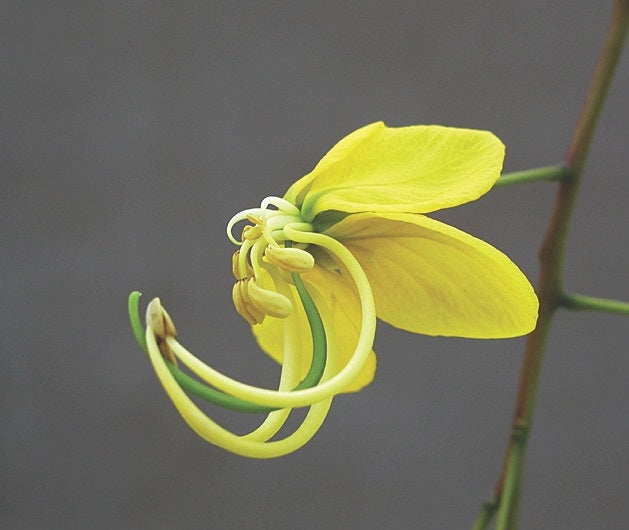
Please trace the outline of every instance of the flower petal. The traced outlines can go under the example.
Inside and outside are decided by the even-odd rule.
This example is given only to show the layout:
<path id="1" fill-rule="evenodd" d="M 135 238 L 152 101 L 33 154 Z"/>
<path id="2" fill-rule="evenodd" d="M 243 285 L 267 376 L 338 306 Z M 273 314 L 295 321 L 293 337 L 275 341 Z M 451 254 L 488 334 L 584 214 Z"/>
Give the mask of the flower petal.
<path id="1" fill-rule="evenodd" d="M 504 145 L 491 132 L 431 125 L 390 128 L 380 121 L 354 131 L 332 148 L 309 174 L 293 184 L 284 197 L 300 208 L 303 219 L 311 222 L 317 214 L 329 210 L 336 210 L 349 213 L 369 211 L 425 213 L 475 200 L 488 191 L 499 177 L 504 156 Z"/>
<path id="2" fill-rule="evenodd" d="M 450 226 L 422 215 L 362 213 L 349 216 L 327 230 L 329 235 L 342 241 L 354 254 L 364 268 L 373 289 L 378 317 L 397 327 L 422 334 L 482 338 L 502 338 L 526 334 L 534 329 L 538 310 L 538 301 L 532 287 L 524 275 L 508 257 L 490 245 Z"/>
<path id="3" fill-rule="evenodd" d="M 358 149 L 365 140 L 373 135 L 385 125 L 381 122 L 376 122 L 360 128 L 347 135 L 334 145 L 318 163 L 312 171 L 294 183 L 285 194 L 283 198 L 298 206 L 302 205 L 306 194 L 308 192 L 313 180 L 320 175 L 325 173 L 339 163 L 341 163 L 349 157 L 354 150 Z"/>
<path id="4" fill-rule="evenodd" d="M 355 349 L 360 329 L 361 316 L 359 299 L 346 271 L 340 266 L 332 270 L 316 265 L 312 271 L 301 275 L 322 317 L 328 338 L 328 355 L 333 356 L 335 370 L 331 375 L 341 370 L 347 363 Z M 306 316 L 296 291 L 294 291 L 295 302 L 293 312 L 288 319 L 266 318 L 262 324 L 251 326 L 261 348 L 274 359 L 281 363 L 283 356 L 283 325 L 298 325 L 302 339 L 295 347 L 299 347 L 303 362 L 301 369 L 301 378 L 305 376 L 310 366 L 312 356 L 311 335 Z M 357 391 L 371 382 L 375 374 L 376 360 L 375 355 L 372 351 L 366 365 L 357 379 L 349 386 L 345 388 L 345 392 Z M 329 259 L 326 263 L 332 263 Z"/>

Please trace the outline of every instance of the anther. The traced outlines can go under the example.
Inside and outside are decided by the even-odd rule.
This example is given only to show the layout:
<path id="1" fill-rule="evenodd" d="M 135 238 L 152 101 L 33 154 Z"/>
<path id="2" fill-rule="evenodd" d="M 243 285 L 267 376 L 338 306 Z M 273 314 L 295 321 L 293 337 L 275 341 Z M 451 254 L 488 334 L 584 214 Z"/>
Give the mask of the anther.
<path id="1" fill-rule="evenodd" d="M 239 273 L 239 259 L 240 251 L 238 250 L 233 253 L 232 258 L 232 271 L 233 275 L 237 281 L 238 280 L 241 279 L 241 275 Z"/>
<path id="2" fill-rule="evenodd" d="M 246 225 L 243 229 L 241 238 L 244 242 L 245 239 L 252 240 L 252 241 L 258 239 L 262 234 L 262 230 L 261 226 L 257 224 L 258 225 Z"/>
<path id="3" fill-rule="evenodd" d="M 255 278 L 251 278 L 246 281 L 246 287 L 250 302 L 265 314 L 272 317 L 279 318 L 287 318 L 291 313 L 292 309 L 292 305 L 289 299 L 280 293 L 262 288 L 257 283 Z"/>
<path id="4" fill-rule="evenodd" d="M 245 297 L 246 293 L 243 287 L 246 279 L 239 279 L 234 285 L 232 291 L 232 300 L 237 311 L 249 324 L 253 325 L 261 323 L 264 319 L 264 314 L 256 308 L 251 305 Z"/>
<path id="5" fill-rule="evenodd" d="M 265 256 L 269 262 L 286 271 L 302 273 L 311 270 L 314 266 L 314 257 L 308 252 L 299 248 L 289 247 L 291 248 L 267 246 L 265 250 Z"/>

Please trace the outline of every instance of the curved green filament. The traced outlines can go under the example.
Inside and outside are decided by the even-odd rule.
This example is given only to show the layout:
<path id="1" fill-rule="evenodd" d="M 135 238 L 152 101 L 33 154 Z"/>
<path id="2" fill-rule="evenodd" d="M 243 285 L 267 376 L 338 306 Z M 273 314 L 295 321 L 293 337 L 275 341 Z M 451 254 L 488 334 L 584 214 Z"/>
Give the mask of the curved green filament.
<path id="1" fill-rule="evenodd" d="M 321 317 L 299 274 L 291 273 L 292 279 L 300 297 L 303 306 L 311 329 L 313 348 L 312 362 L 309 371 L 300 384 L 296 386 L 294 390 L 300 390 L 316 386 L 321 379 L 325 368 L 327 357 L 327 345 L 325 331 Z M 249 413 L 267 413 L 282 408 L 259 405 L 230 395 L 202 383 L 185 373 L 170 361 L 166 360 L 167 367 L 179 385 L 187 392 L 213 404 L 235 411 Z M 141 293 L 133 290 L 128 299 L 128 310 L 131 326 L 138 345 L 147 353 L 147 348 L 145 334 L 139 314 L 139 301 Z"/>
<path id="2" fill-rule="evenodd" d="M 234 397 L 213 388 L 200 382 L 181 370 L 169 360 L 165 359 L 166 365 L 176 381 L 186 392 L 215 405 L 231 410 L 248 413 L 267 413 L 278 409 L 259 405 L 243 400 Z"/>
<path id="3" fill-rule="evenodd" d="M 132 291 L 128 298 L 128 314 L 135 340 L 143 351 L 148 354 L 148 350 L 145 337 L 145 332 L 141 320 L 139 312 L 139 300 L 142 294 L 138 291 Z"/>

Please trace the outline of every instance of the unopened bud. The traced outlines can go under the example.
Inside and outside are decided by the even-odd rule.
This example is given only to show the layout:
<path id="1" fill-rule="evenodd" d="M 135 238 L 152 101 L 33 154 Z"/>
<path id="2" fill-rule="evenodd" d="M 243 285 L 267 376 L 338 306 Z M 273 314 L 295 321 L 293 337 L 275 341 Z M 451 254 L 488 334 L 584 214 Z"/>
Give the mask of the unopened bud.
<path id="1" fill-rule="evenodd" d="M 288 248 L 283 247 L 267 246 L 265 250 L 265 256 L 269 262 L 286 271 L 301 273 L 311 270 L 314 266 L 314 257 L 308 252 L 301 249 L 292 247 Z"/>
<path id="2" fill-rule="evenodd" d="M 147 305 L 146 318 L 147 326 L 151 327 L 157 337 L 164 339 L 168 336 L 176 337 L 177 333 L 173 322 L 170 316 L 162 306 L 159 298 L 155 298 Z"/>
<path id="3" fill-rule="evenodd" d="M 156 337 L 159 349 L 163 356 L 176 364 L 176 359 L 166 341 L 167 337 L 176 337 L 177 333 L 173 322 L 170 316 L 162 306 L 159 298 L 154 298 L 147 307 L 146 318 L 147 326 L 152 329 Z"/>

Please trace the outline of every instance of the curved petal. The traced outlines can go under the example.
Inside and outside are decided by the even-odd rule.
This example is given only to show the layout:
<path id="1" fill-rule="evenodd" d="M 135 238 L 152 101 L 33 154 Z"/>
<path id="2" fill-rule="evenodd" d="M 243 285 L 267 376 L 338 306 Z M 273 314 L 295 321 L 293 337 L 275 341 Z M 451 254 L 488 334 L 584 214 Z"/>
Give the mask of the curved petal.
<path id="1" fill-rule="evenodd" d="M 301 275 L 322 317 L 329 343 L 328 354 L 334 356 L 333 360 L 335 368 L 332 376 L 344 367 L 355 350 L 360 328 L 361 318 L 359 299 L 347 273 L 329 259 L 321 259 L 330 269 L 317 264 L 311 272 Z M 309 369 L 312 357 L 311 336 L 305 313 L 294 290 L 295 307 L 289 319 L 266 318 L 262 324 L 251 326 L 261 348 L 274 359 L 281 363 L 283 355 L 283 325 L 298 325 L 303 339 L 300 343 L 301 355 L 304 361 L 301 367 L 303 378 Z M 366 365 L 357 379 L 349 386 L 345 388 L 344 392 L 355 392 L 371 382 L 375 374 L 376 360 L 373 350 Z"/>
<path id="2" fill-rule="evenodd" d="M 532 287 L 524 275 L 508 257 L 490 245 L 450 226 L 422 215 L 362 213 L 348 216 L 328 230 L 328 234 L 342 241 L 354 254 L 364 268 L 373 289 L 378 317 L 397 327 L 422 334 L 482 338 L 503 338 L 526 334 L 534 329 L 538 310 L 538 301 Z"/>
<path id="3" fill-rule="evenodd" d="M 376 122 L 362 127 L 350 133 L 335 144 L 324 156 L 317 164 L 312 171 L 291 185 L 283 198 L 299 207 L 303 204 L 305 195 L 307 194 L 312 183 L 319 175 L 324 174 L 334 166 L 348 159 L 354 151 L 358 150 L 365 140 L 377 133 L 377 131 L 386 126 L 382 122 Z"/>
<path id="4" fill-rule="evenodd" d="M 312 221 L 317 214 L 329 210 L 354 213 L 368 211 L 425 213 L 469 202 L 478 198 L 488 191 L 499 177 L 504 156 L 504 145 L 491 132 L 431 125 L 390 128 L 380 121 L 357 130 L 340 141 L 317 165 L 312 172 L 293 184 L 284 197 L 299 207 L 305 221 Z"/>

